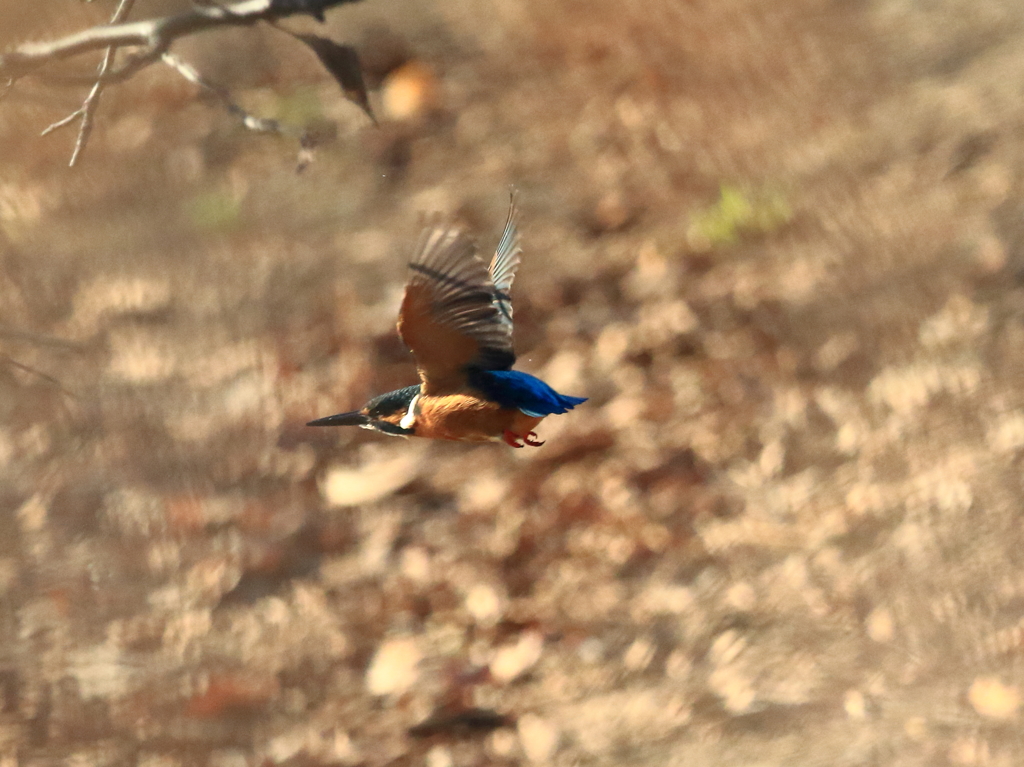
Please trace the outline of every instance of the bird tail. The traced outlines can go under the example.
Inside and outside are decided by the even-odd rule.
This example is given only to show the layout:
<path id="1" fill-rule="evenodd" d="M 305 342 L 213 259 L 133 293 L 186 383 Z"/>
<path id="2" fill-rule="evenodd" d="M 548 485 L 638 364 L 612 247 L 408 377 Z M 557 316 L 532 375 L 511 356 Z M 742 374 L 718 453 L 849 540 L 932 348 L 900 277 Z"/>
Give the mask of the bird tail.
<path id="1" fill-rule="evenodd" d="M 534 412 L 524 407 L 520 407 L 521 412 L 532 417 L 544 417 L 550 414 L 562 414 L 587 401 L 587 398 L 577 397 L 562 394 L 554 392 L 555 396 L 554 401 L 562 408 L 558 410 L 549 410 L 549 412 Z M 549 409 L 551 404 L 546 403 Z"/>
<path id="2" fill-rule="evenodd" d="M 533 417 L 542 417 L 555 414 L 562 414 L 586 401 L 586 398 L 576 397 L 560 394 L 543 381 L 531 375 L 519 371 L 501 370 L 477 370 L 470 372 L 470 384 L 482 392 L 489 399 L 498 403 L 503 407 L 518 409 Z"/>

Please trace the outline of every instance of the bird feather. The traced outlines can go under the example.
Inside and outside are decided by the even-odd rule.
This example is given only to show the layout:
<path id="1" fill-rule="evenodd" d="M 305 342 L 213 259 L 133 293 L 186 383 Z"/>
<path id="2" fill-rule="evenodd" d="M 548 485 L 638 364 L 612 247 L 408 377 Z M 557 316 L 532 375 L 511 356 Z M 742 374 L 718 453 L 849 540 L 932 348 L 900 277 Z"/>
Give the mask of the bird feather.
<path id="1" fill-rule="evenodd" d="M 438 394 L 459 389 L 465 382 L 465 370 L 470 366 L 488 369 L 509 369 L 515 360 L 512 339 L 512 323 L 503 319 L 499 304 L 501 300 L 487 266 L 478 256 L 475 246 L 464 230 L 457 226 L 436 223 L 427 227 L 421 235 L 410 263 L 410 271 L 398 323 L 398 331 L 415 356 L 426 394 Z"/>
<path id="2" fill-rule="evenodd" d="M 489 399 L 508 409 L 517 409 L 528 415 L 539 417 L 555 414 L 564 414 L 587 399 L 560 394 L 543 381 L 527 373 L 519 371 L 471 370 L 469 376 L 469 383 Z"/>

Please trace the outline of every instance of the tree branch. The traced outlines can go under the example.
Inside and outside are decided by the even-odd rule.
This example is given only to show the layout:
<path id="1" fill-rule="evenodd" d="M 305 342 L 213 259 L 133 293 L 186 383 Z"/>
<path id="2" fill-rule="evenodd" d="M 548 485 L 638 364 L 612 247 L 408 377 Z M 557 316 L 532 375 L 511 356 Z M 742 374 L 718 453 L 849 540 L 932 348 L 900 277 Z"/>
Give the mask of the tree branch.
<path id="1" fill-rule="evenodd" d="M 164 53 L 162 57 L 163 62 L 175 70 L 183 77 L 216 98 L 226 108 L 228 112 L 240 119 L 244 127 L 252 131 L 277 134 L 286 134 L 295 133 L 296 138 L 301 138 L 301 132 L 293 131 L 282 125 L 279 121 L 268 118 L 259 118 L 251 115 L 233 101 L 227 90 L 203 78 L 196 69 L 172 53 Z"/>
<path id="2" fill-rule="evenodd" d="M 178 38 L 221 26 L 246 26 L 261 21 L 275 22 L 284 17 L 304 13 L 323 21 L 325 9 L 360 0 L 243 0 L 225 5 L 198 5 L 186 12 L 172 16 L 130 23 L 124 22 L 135 0 L 120 0 L 109 25 L 91 28 L 54 41 L 22 44 L 0 55 L 0 100 L 20 77 L 34 75 L 58 84 L 91 84 L 91 89 L 80 108 L 43 130 L 44 136 L 81 118 L 80 126 L 70 165 L 76 164 L 88 140 L 101 93 L 106 85 L 126 80 L 150 64 L 162 60 L 192 82 L 214 95 L 251 130 L 284 134 L 291 132 L 278 122 L 250 116 L 233 102 L 226 90 L 203 79 L 196 70 L 169 52 L 170 45 Z M 288 33 L 314 48 L 321 60 L 342 87 L 346 96 L 358 104 L 373 118 L 354 51 L 324 38 Z M 73 75 L 48 73 L 40 70 L 44 65 L 105 48 L 96 76 L 84 79 Z M 308 163 L 313 141 L 303 132 L 295 131 L 303 148 L 299 164 Z M 121 47 L 137 49 L 115 67 L 116 52 Z"/>
<path id="3" fill-rule="evenodd" d="M 125 47 L 138 47 L 146 50 L 142 58 L 146 64 L 156 62 L 175 39 L 217 27 L 250 25 L 260 21 L 270 21 L 302 13 L 322 18 L 324 11 L 335 6 L 359 0 L 242 0 L 225 5 L 196 6 L 181 14 L 142 21 L 97 26 L 53 41 L 24 43 L 0 55 L 0 80 L 14 80 L 29 74 L 43 65 L 96 50 Z M 100 82 L 124 79 L 122 75 L 107 74 Z M 132 73 L 142 66 L 135 65 Z"/>
<path id="4" fill-rule="evenodd" d="M 94 117 L 104 85 L 103 79 L 113 62 L 117 50 L 116 46 L 110 46 L 106 50 L 97 72 L 97 79 L 81 107 L 70 115 L 50 126 L 42 132 L 43 136 L 58 128 L 71 123 L 77 118 L 81 117 L 79 131 L 69 164 L 71 167 L 75 166 L 86 144 L 91 133 Z M 134 0 L 120 0 L 111 20 L 111 24 L 116 24 L 124 21 L 134 4 Z"/>

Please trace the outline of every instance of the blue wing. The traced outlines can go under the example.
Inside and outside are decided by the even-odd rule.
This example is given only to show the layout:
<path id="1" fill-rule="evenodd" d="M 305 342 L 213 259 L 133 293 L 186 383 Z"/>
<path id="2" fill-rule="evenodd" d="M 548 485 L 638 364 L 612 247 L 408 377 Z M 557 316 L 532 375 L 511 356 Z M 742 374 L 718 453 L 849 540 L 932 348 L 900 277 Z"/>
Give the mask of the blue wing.
<path id="1" fill-rule="evenodd" d="M 509 370 L 470 370 L 469 383 L 489 399 L 508 409 L 517 409 L 530 416 L 541 417 L 554 414 L 564 414 L 587 399 L 560 394 L 543 381 L 527 373 Z"/>

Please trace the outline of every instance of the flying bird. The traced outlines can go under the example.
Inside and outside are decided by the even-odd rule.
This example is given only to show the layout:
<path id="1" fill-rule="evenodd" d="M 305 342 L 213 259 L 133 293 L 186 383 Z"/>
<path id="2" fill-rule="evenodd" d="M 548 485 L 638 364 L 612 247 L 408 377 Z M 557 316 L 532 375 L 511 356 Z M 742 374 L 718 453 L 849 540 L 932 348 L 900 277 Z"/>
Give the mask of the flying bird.
<path id="1" fill-rule="evenodd" d="M 500 441 L 517 448 L 542 445 L 533 429 L 548 415 L 564 414 L 587 399 L 560 394 L 543 381 L 527 373 L 511 370 L 514 363 L 512 309 L 509 292 L 522 254 L 517 227 L 517 211 L 513 195 L 505 227 L 489 267 L 479 256 L 475 245 L 461 226 L 438 222 L 428 225 L 420 236 L 409 265 L 410 271 L 397 323 L 398 333 L 415 357 L 421 383 L 376 396 L 360 409 L 310 421 L 309 426 L 358 426 L 397 436 L 410 436 L 474 442 Z"/>

